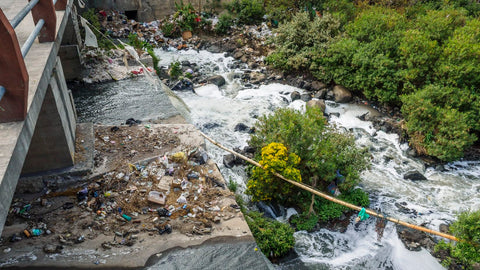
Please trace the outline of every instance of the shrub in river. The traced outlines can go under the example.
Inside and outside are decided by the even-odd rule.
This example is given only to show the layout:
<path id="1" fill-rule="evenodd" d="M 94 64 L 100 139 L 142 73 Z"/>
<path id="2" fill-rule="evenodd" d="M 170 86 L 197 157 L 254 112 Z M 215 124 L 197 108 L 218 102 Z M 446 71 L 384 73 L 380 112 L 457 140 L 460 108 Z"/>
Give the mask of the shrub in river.
<path id="1" fill-rule="evenodd" d="M 294 230 L 288 225 L 275 220 L 271 220 L 263 217 L 262 213 L 252 211 L 245 214 L 245 218 L 254 237 L 260 249 L 267 257 L 272 258 L 281 257 L 288 253 L 289 250 L 293 248 L 295 241 L 293 234 Z"/>
<path id="2" fill-rule="evenodd" d="M 178 61 L 171 63 L 170 67 L 169 68 L 169 74 L 171 78 L 176 79 L 180 77 L 183 73 L 181 67 L 181 63 Z"/>
<path id="3" fill-rule="evenodd" d="M 300 172 L 296 167 L 300 161 L 300 159 L 295 153 L 288 153 L 287 148 L 282 144 L 273 142 L 262 148 L 261 153 L 261 160 L 258 162 L 265 168 L 253 167 L 250 178 L 247 184 L 247 194 L 252 195 L 252 200 L 256 201 L 263 200 L 282 199 L 283 197 L 291 195 L 292 185 L 275 178 L 277 177 L 272 174 L 276 172 L 293 181 L 301 182 L 301 177 Z"/>
<path id="4" fill-rule="evenodd" d="M 297 168 L 300 170 L 302 182 L 311 185 L 316 183 L 316 187 L 322 190 L 326 190 L 327 185 L 336 178 L 336 171 L 338 170 L 345 176 L 345 180 L 338 185 L 341 192 L 348 191 L 358 184 L 360 172 L 368 167 L 369 163 L 369 155 L 367 151 L 356 146 L 353 136 L 343 133 L 328 125 L 321 110 L 317 108 L 307 108 L 305 113 L 288 108 L 286 109 L 280 109 L 269 115 L 260 117 L 255 126 L 256 133 L 251 134 L 250 145 L 257 149 L 257 153 L 261 153 L 261 149 L 273 142 L 281 143 L 286 146 L 289 152 L 294 153 L 300 157 L 300 161 Z M 292 197 L 293 202 L 298 202 L 295 197 Z M 316 177 L 320 178 L 317 183 Z M 284 185 L 291 185 L 285 182 Z M 257 155 L 257 159 L 261 158 Z"/>
<path id="5" fill-rule="evenodd" d="M 475 264 L 480 264 L 480 210 L 475 211 L 469 211 L 460 213 L 457 221 L 453 223 L 450 227 L 451 232 L 460 240 L 456 243 L 446 243 L 442 241 L 435 246 L 435 252 L 438 252 L 442 250 L 446 251 L 449 256 L 445 258 L 443 262 L 444 266 L 449 266 L 454 261 L 460 263 L 465 267 L 461 269 L 472 269 Z"/>

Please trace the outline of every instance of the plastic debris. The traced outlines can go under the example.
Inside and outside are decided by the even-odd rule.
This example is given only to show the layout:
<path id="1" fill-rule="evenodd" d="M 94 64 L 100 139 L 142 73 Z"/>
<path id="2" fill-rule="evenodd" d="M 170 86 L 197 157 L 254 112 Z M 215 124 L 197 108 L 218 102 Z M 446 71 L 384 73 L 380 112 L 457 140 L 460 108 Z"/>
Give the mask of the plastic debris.
<path id="1" fill-rule="evenodd" d="M 32 229 L 31 232 L 32 235 L 35 236 L 39 236 L 43 234 L 45 232 L 41 229 Z"/>
<path id="2" fill-rule="evenodd" d="M 125 214 L 122 214 L 122 216 L 125 220 L 130 221 L 131 221 L 132 218 L 129 216 Z"/>
<path id="3" fill-rule="evenodd" d="M 182 204 L 188 203 L 187 202 L 187 201 L 185 197 L 184 198 L 183 194 L 177 199 L 177 203 Z"/>
<path id="4" fill-rule="evenodd" d="M 148 201 L 162 205 L 166 204 L 165 203 L 166 197 L 164 193 L 162 192 L 154 191 L 150 191 L 148 197 Z"/>
<path id="5" fill-rule="evenodd" d="M 366 213 L 366 209 L 364 208 L 362 208 L 357 217 L 355 220 L 355 222 L 357 222 L 365 220 L 369 218 L 369 214 Z"/>

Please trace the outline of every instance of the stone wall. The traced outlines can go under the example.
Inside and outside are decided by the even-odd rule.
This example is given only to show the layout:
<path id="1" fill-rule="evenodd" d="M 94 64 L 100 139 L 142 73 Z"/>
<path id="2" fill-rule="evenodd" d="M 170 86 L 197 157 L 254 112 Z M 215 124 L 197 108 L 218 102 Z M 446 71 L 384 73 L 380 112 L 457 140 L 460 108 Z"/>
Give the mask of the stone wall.
<path id="1" fill-rule="evenodd" d="M 161 19 L 174 13 L 175 11 L 175 2 L 181 2 L 178 0 L 89 0 L 89 7 L 92 7 L 104 9 L 114 9 L 122 12 L 137 10 L 138 21 L 151 21 L 157 19 Z M 212 2 L 218 2 L 218 0 L 184 0 L 183 3 L 191 3 L 195 9 L 201 11 L 210 7 Z M 221 0 L 220 3 L 229 2 L 228 0 Z"/>

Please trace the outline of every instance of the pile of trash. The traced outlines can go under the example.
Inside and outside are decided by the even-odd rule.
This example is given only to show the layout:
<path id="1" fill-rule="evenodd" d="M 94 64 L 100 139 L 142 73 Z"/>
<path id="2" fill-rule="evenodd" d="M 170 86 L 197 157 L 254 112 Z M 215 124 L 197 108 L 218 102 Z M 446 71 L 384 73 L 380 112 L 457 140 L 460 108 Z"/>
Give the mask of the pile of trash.
<path id="1" fill-rule="evenodd" d="M 70 246 L 94 239 L 101 235 L 107 236 L 111 240 L 99 243 L 103 249 L 134 245 L 147 234 L 151 237 L 176 232 L 190 237 L 213 233 L 217 224 L 242 215 L 232 193 L 228 190 L 215 163 L 211 161 L 203 148 L 186 149 L 172 154 L 165 154 L 133 163 L 122 157 L 120 152 L 116 152 L 115 147 L 128 147 L 119 140 L 122 135 L 133 137 L 143 134 L 136 131 L 130 135 L 121 134 L 118 130 L 114 131 L 109 127 L 104 128 L 110 132 L 103 134 L 100 128 L 96 136 L 106 135 L 98 139 L 103 147 L 99 147 L 98 151 L 115 155 L 124 165 L 115 162 L 116 168 L 102 174 L 94 176 L 82 186 L 62 191 L 48 190 L 38 197 L 17 197 L 12 204 L 6 225 L 19 228 L 12 234 L 4 236 L 2 246 L 8 246 L 7 242 L 19 242 L 26 238 L 37 239 L 44 237 L 48 244 L 44 246 L 44 253 L 60 253 L 64 246 Z M 151 130 L 136 126 L 127 129 Z M 137 148 L 140 152 L 147 149 Z M 115 138 L 111 133 L 119 134 Z M 151 146 L 146 142 L 145 147 Z M 11 251 L 7 247 L 5 252 Z M 113 140 L 118 140 L 114 145 Z"/>

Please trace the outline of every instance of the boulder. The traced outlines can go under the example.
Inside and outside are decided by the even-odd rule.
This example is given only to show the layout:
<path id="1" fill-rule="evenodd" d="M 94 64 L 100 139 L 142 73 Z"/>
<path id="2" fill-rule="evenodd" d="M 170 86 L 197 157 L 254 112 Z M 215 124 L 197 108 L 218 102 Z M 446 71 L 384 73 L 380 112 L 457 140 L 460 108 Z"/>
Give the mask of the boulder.
<path id="1" fill-rule="evenodd" d="M 318 91 L 326 88 L 327 86 L 327 85 L 319 81 L 314 81 L 311 83 L 311 87 L 313 91 Z"/>
<path id="2" fill-rule="evenodd" d="M 243 52 L 239 50 L 240 51 L 235 52 L 233 56 L 235 59 L 239 59 L 243 57 L 241 56 L 244 56 L 244 53 Z"/>
<path id="3" fill-rule="evenodd" d="M 220 87 L 221 86 L 225 85 L 226 82 L 224 78 L 220 75 L 216 75 L 212 76 L 208 78 L 207 79 L 208 82 L 216 85 Z"/>
<path id="4" fill-rule="evenodd" d="M 266 75 L 262 73 L 256 72 L 252 72 L 250 75 L 250 79 L 251 83 L 256 84 L 258 84 L 262 82 L 266 79 Z"/>
<path id="5" fill-rule="evenodd" d="M 314 98 L 321 99 L 325 99 L 327 93 L 327 89 L 322 89 L 318 91 L 314 94 Z"/>
<path id="6" fill-rule="evenodd" d="M 223 164 L 228 168 L 232 168 L 236 163 L 236 156 L 232 154 L 228 154 L 223 156 Z"/>
<path id="7" fill-rule="evenodd" d="M 411 251 L 417 251 L 421 250 L 421 247 L 427 245 L 429 241 L 428 242 L 429 237 L 426 233 L 418 231 L 413 229 L 402 227 L 397 225 L 397 232 L 399 237 L 402 241 L 407 249 Z"/>
<path id="8" fill-rule="evenodd" d="M 351 101 L 352 99 L 352 95 L 350 91 L 348 90 L 343 86 L 339 85 L 335 85 L 333 89 L 333 93 L 335 102 L 340 103 L 347 103 Z"/>
<path id="9" fill-rule="evenodd" d="M 325 112 L 326 107 L 325 102 L 324 100 L 315 99 L 311 99 L 313 100 L 308 101 L 306 105 L 306 107 L 316 107 L 321 109 L 323 113 L 324 112 Z"/>
<path id="10" fill-rule="evenodd" d="M 300 99 L 305 102 L 307 102 L 311 100 L 312 98 L 310 94 L 301 94 L 301 95 Z"/>
<path id="11" fill-rule="evenodd" d="M 439 227 L 439 231 L 443 233 L 449 233 L 449 225 L 445 224 L 440 224 Z"/>
<path id="12" fill-rule="evenodd" d="M 411 171 L 406 173 L 405 172 L 404 179 L 409 180 L 416 181 L 427 180 L 427 179 L 424 175 L 417 171 Z"/>
<path id="13" fill-rule="evenodd" d="M 242 123 L 240 123 L 236 125 L 234 129 L 234 131 L 235 131 L 241 132 L 249 130 L 249 127 L 246 125 Z"/>
<path id="14" fill-rule="evenodd" d="M 297 91 L 293 91 L 290 96 L 291 96 L 291 98 L 292 102 L 296 100 L 301 99 L 301 94 Z"/>

